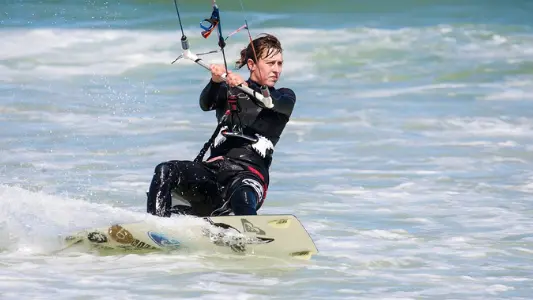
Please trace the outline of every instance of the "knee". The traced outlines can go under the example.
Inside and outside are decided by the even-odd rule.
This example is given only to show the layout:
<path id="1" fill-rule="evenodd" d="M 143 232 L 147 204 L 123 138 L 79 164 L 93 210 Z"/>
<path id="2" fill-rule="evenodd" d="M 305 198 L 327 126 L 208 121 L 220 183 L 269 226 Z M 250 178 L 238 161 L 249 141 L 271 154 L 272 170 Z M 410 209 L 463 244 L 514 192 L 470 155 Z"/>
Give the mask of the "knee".
<path id="1" fill-rule="evenodd" d="M 164 162 L 159 164 L 155 167 L 154 174 L 154 175 L 159 177 L 163 177 L 165 178 L 170 176 L 172 169 L 171 164 L 167 162 Z"/>

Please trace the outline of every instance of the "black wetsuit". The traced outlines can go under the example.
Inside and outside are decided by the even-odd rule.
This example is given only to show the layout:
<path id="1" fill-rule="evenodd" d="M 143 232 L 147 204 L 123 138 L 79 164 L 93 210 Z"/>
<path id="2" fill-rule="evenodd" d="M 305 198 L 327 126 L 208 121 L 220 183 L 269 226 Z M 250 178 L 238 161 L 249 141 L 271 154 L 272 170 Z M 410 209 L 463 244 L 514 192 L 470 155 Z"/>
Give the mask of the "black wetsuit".
<path id="1" fill-rule="evenodd" d="M 261 103 L 238 90 L 233 88 L 230 92 L 238 97 L 238 110 L 229 114 L 224 126 L 211 146 L 209 160 L 201 162 L 176 160 L 161 163 L 156 168 L 148 194 L 147 211 L 152 214 L 167 217 L 174 213 L 192 214 L 198 216 L 211 216 L 228 214 L 232 212 L 236 215 L 254 215 L 264 202 L 269 182 L 269 170 L 274 149 L 292 113 L 296 99 L 294 92 L 287 88 L 269 88 L 274 108 L 265 108 Z M 219 122 L 229 110 L 227 84 L 210 81 L 201 93 L 200 106 L 203 111 L 216 110 L 216 115 Z M 233 132 L 236 127 L 241 128 L 243 134 L 254 139 L 254 141 L 240 137 L 235 137 L 221 134 L 225 132 Z M 248 80 L 249 87 L 259 92 L 261 87 L 255 82 Z M 187 201 L 181 203 L 172 197 Z"/>

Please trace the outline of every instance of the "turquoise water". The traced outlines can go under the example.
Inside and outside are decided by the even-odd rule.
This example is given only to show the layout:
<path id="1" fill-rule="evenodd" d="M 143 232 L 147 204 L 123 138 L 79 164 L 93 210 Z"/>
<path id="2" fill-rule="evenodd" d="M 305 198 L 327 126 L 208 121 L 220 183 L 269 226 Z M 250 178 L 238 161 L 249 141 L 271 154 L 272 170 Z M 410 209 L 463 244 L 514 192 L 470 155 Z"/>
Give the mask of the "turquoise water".
<path id="1" fill-rule="evenodd" d="M 276 150 L 267 202 L 260 212 L 296 214 L 320 248 L 320 254 L 307 263 L 252 257 L 231 257 L 207 253 L 100 256 L 92 254 L 53 254 L 60 247 L 56 236 L 86 227 L 144 220 L 145 195 L 155 164 L 168 159 L 193 159 L 215 128 L 215 115 L 198 110 L 198 94 L 209 79 L 207 71 L 189 62 L 169 64 L 181 52 L 179 27 L 173 1 L 9 1 L 2 5 L 0 19 L 0 299 L 175 299 L 179 298 L 240 299 L 531 299 L 532 290 L 533 214 L 533 5 L 531 1 L 304 1 L 244 1 L 245 12 L 238 1 L 219 1 L 225 34 L 249 21 L 252 35 L 269 32 L 279 36 L 284 48 L 285 66 L 279 86 L 293 87 L 298 97 L 296 109 Z M 217 49 L 216 38 L 202 39 L 198 22 L 211 14 L 211 1 L 179 1 L 186 32 L 195 53 Z M 226 53 L 231 63 L 248 41 L 243 31 L 229 38 Z M 187 220 L 176 218 L 165 221 L 187 228 Z M 204 56 L 205 60 L 222 63 L 220 54 Z"/>

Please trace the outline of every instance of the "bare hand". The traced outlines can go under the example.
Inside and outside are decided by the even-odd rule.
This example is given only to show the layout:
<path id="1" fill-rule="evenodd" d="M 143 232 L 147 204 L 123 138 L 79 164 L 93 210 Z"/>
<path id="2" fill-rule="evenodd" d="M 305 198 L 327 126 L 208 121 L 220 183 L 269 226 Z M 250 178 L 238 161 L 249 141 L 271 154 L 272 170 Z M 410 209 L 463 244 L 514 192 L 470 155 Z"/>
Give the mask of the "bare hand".
<path id="1" fill-rule="evenodd" d="M 213 64 L 211 66 L 210 64 L 210 69 L 212 76 L 211 78 L 213 82 L 215 82 L 220 83 L 224 81 L 224 78 L 221 76 L 226 73 L 225 67 L 223 65 L 219 65 Z"/>
<path id="2" fill-rule="evenodd" d="M 210 65 L 210 69 L 212 76 L 212 78 L 211 78 L 213 82 L 222 83 L 220 82 L 226 81 L 230 87 L 232 87 L 240 85 L 248 86 L 247 84 L 239 74 L 236 74 L 228 70 L 228 71 L 227 75 L 226 73 L 226 69 L 223 65 L 219 65 L 214 64 Z M 224 73 L 226 76 L 226 79 L 223 78 Z"/>
<path id="3" fill-rule="evenodd" d="M 241 85 L 247 86 L 247 84 L 244 80 L 239 74 L 233 73 L 230 71 L 228 71 L 228 73 L 226 77 L 226 81 L 229 86 L 232 87 L 238 86 Z"/>

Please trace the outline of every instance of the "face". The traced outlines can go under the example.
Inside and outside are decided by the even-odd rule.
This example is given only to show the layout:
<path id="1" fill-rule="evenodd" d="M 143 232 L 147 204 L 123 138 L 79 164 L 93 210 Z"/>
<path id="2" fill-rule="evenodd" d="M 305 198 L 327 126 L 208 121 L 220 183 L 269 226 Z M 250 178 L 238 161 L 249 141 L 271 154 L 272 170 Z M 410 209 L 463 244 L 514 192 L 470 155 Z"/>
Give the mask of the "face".
<path id="1" fill-rule="evenodd" d="M 283 58 L 282 53 L 276 53 L 275 55 L 271 55 L 263 58 L 258 59 L 258 63 L 256 65 L 250 58 L 247 63 L 250 72 L 250 78 L 261 85 L 265 85 L 269 87 L 273 87 L 279 79 L 281 75 L 283 64 Z"/>

